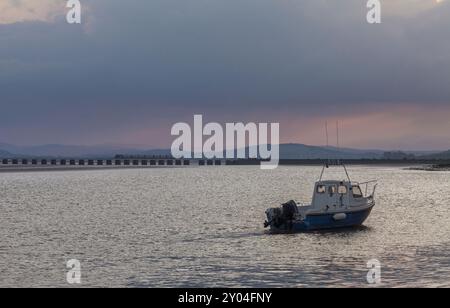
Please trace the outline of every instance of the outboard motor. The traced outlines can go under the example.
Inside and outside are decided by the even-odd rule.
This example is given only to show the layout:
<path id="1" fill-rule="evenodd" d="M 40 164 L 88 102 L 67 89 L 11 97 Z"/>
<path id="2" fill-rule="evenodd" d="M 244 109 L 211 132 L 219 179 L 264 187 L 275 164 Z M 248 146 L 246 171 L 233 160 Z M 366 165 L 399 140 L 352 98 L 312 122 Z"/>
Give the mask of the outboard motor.
<path id="1" fill-rule="evenodd" d="M 272 226 L 280 230 L 280 228 L 289 230 L 292 226 L 292 222 L 295 218 L 296 214 L 298 214 L 298 207 L 295 201 L 291 200 L 289 202 L 282 204 L 280 208 L 272 208 L 267 210 L 266 213 L 268 220 L 264 223 L 265 228 Z"/>
<path id="2" fill-rule="evenodd" d="M 295 201 L 292 200 L 282 205 L 283 218 L 287 221 L 289 220 L 293 220 L 295 215 L 296 214 L 298 213 L 298 209 L 297 205 Z"/>

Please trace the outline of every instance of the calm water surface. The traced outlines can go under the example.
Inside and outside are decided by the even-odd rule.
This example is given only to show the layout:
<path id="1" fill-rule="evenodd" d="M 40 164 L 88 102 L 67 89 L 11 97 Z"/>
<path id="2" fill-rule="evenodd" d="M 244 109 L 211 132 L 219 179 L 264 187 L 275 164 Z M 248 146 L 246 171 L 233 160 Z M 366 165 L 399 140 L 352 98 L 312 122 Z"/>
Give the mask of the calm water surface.
<path id="1" fill-rule="evenodd" d="M 206 167 L 200 168 L 4 173 L 0 174 L 0 287 L 16 286 L 35 287 L 66 286 L 66 261 L 75 258 L 82 262 L 82 286 L 119 287 L 324 287 L 366 286 L 367 261 L 376 258 L 382 263 L 382 286 L 450 286 L 450 172 L 414 172 L 391 167 L 349 167 L 353 180 L 359 181 L 378 179 L 377 206 L 363 228 L 334 232 L 270 235 L 263 228 L 265 208 L 293 199 L 304 202 L 310 201 L 314 183 L 320 172 L 320 167 L 281 167 L 273 171 L 262 171 L 255 167 Z M 340 169 L 328 171 L 328 178 L 345 178 Z"/>

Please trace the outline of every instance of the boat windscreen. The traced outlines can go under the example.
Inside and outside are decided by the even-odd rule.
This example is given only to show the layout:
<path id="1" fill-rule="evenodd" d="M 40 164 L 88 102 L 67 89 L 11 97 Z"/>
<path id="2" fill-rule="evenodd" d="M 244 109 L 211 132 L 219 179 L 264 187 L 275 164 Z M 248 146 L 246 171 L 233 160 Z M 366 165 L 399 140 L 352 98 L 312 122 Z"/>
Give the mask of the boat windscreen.
<path id="1" fill-rule="evenodd" d="M 326 186 L 322 185 L 318 185 L 317 188 L 317 193 L 322 194 L 326 192 Z"/>
<path id="2" fill-rule="evenodd" d="M 353 197 L 356 198 L 362 198 L 363 196 L 362 192 L 359 186 L 354 186 L 352 187 Z"/>

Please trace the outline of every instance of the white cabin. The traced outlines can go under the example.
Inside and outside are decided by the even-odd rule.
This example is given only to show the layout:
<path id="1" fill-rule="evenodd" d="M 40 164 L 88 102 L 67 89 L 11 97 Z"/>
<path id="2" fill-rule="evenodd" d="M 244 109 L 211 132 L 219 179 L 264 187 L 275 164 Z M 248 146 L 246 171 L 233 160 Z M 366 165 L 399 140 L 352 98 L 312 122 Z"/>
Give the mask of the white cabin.
<path id="1" fill-rule="evenodd" d="M 350 209 L 353 207 L 363 206 L 367 204 L 370 197 L 364 195 L 359 184 L 346 181 L 320 181 L 315 184 L 311 208 L 317 211 L 338 211 L 344 209 Z"/>

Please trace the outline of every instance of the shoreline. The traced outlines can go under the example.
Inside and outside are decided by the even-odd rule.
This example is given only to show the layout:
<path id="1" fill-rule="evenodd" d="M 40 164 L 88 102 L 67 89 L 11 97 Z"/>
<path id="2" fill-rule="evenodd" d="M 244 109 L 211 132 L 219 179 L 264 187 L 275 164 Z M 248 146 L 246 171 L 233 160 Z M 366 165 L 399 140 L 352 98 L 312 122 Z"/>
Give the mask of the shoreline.
<path id="1" fill-rule="evenodd" d="M 434 172 L 439 172 L 450 171 L 450 165 L 424 165 L 420 167 L 411 167 L 407 169 L 409 170 L 423 171 Z"/>
<path id="2" fill-rule="evenodd" d="M 73 166 L 69 165 L 65 166 L 59 165 L 35 166 L 13 165 L 0 165 L 0 173 L 40 172 L 50 172 L 54 171 L 58 172 L 67 171 L 84 171 L 107 170 L 117 170 L 122 169 L 126 170 L 141 169 L 181 168 L 222 167 L 229 166 L 234 167 L 255 166 L 255 163 L 235 163 L 237 162 L 231 164 L 207 166 L 208 165 L 187 165 L 183 166 L 177 165 L 140 165 L 102 166 L 98 165 L 90 166 Z M 376 163 L 373 161 L 358 161 L 348 162 L 343 162 L 348 166 L 389 167 L 397 167 L 406 170 L 425 171 L 429 172 L 450 171 L 450 164 L 427 164 L 409 161 L 396 161 L 390 162 L 384 161 L 380 161 Z M 312 161 L 280 161 L 279 167 L 292 166 L 304 167 L 311 166 L 322 166 L 324 162 Z"/>

